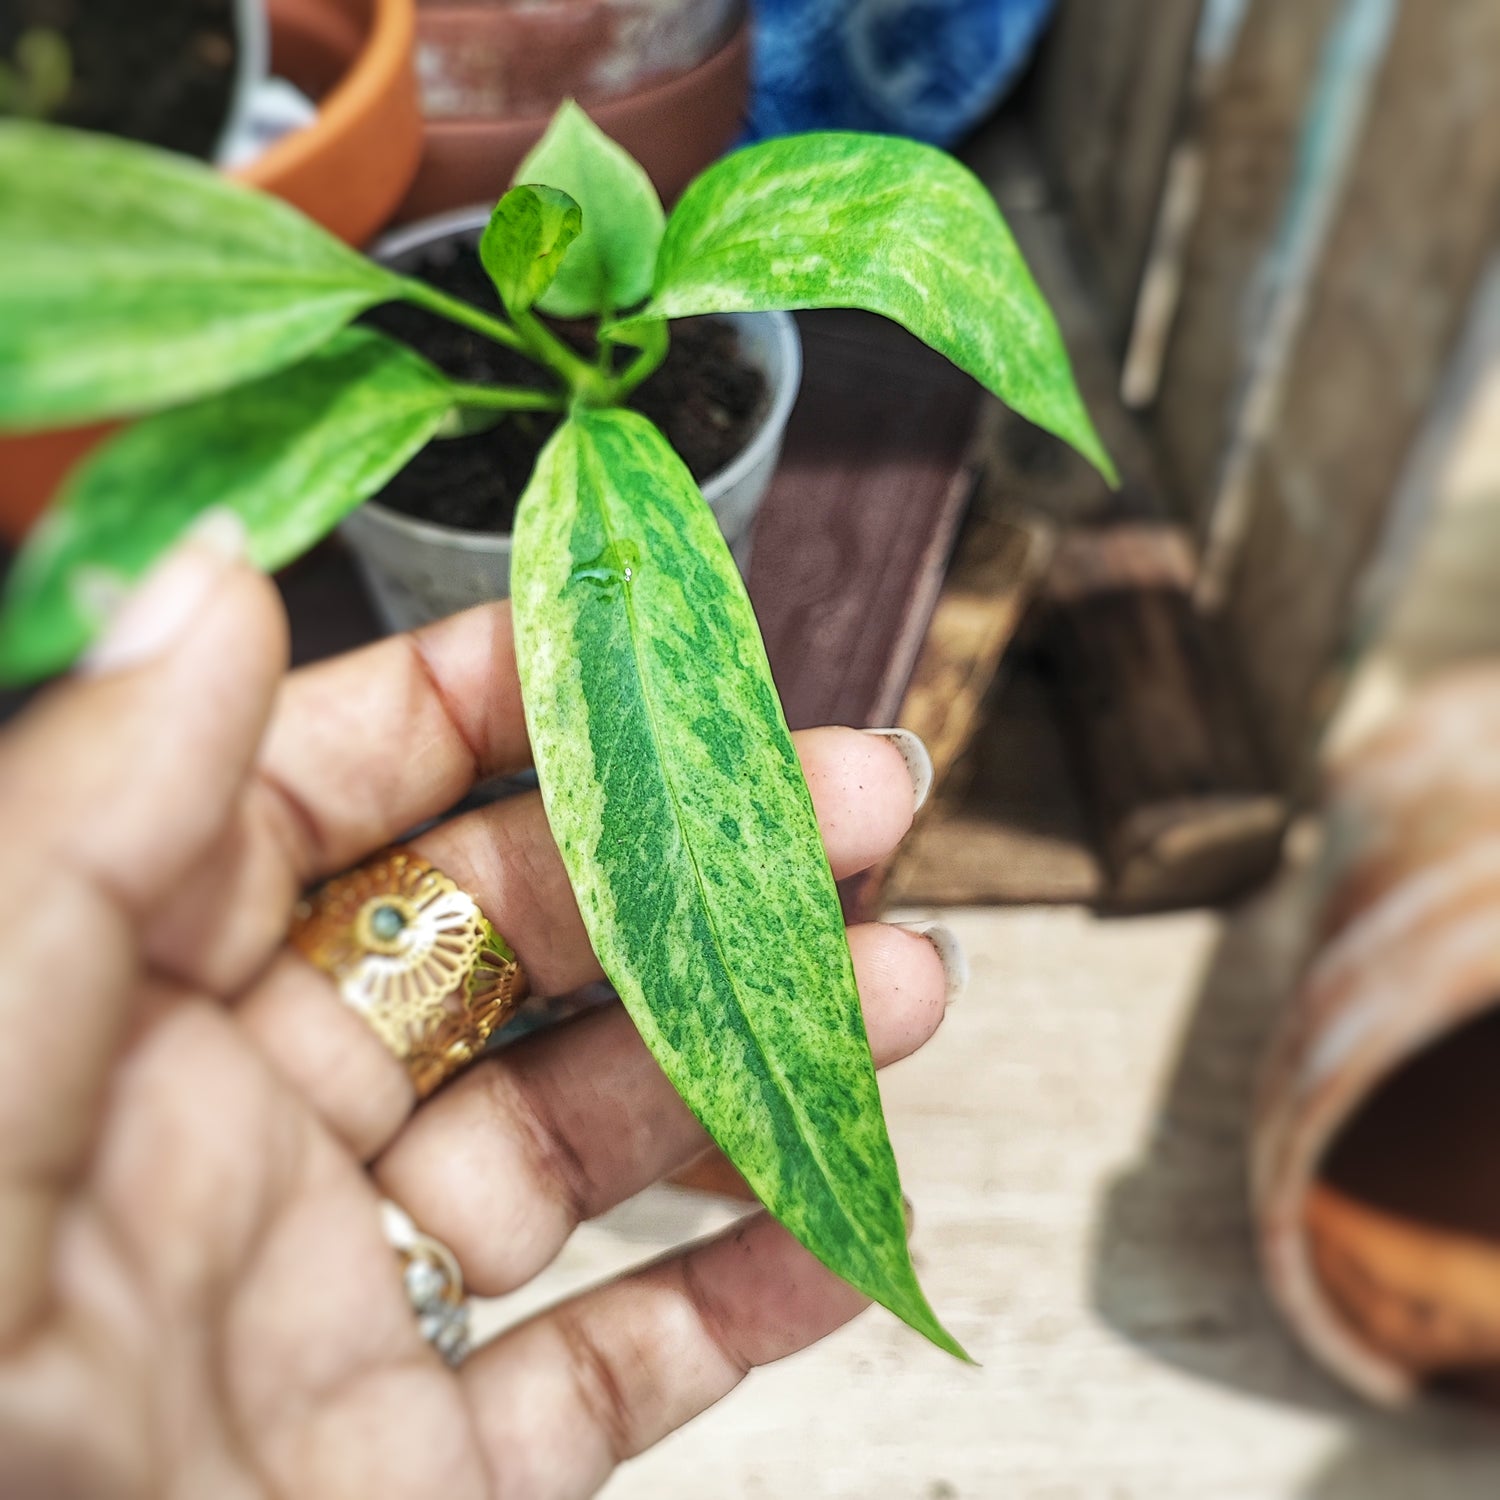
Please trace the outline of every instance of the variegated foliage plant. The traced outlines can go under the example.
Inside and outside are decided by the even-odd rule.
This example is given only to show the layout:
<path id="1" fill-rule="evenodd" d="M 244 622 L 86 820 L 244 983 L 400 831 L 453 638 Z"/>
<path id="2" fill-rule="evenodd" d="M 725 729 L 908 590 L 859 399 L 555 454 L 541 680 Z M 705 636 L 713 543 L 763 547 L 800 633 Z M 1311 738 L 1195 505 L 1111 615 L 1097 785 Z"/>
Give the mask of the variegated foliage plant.
<path id="1" fill-rule="evenodd" d="M 0 127 L 0 427 L 22 430 L 153 413 L 113 438 L 75 475 L 14 566 L 0 628 L 0 673 L 25 680 L 65 668 L 96 631 L 95 601 L 140 577 L 206 507 L 228 504 L 246 520 L 254 560 L 273 569 L 306 550 L 428 443 L 519 408 L 564 414 L 518 507 L 512 587 L 523 695 L 545 806 L 598 956 L 665 1073 L 769 1208 L 818 1258 L 944 1348 L 960 1353 L 920 1291 L 906 1245 L 901 1201 L 832 876 L 742 581 L 693 479 L 657 428 L 622 404 L 666 354 L 669 319 L 703 313 L 823 306 L 866 307 L 902 323 L 1015 409 L 1110 470 L 1074 385 L 1058 331 L 987 191 L 947 154 L 903 140 L 833 133 L 775 140 L 734 153 L 697 178 L 668 218 L 640 166 L 566 105 L 495 210 L 479 249 L 504 313 L 486 313 L 357 255 L 291 209 L 181 159 L 115 141 L 20 123 Z M 390 300 L 416 303 L 535 358 L 545 375 L 536 390 L 465 386 L 354 317 Z M 538 314 L 598 318 L 600 358 L 588 361 L 559 339 Z"/>

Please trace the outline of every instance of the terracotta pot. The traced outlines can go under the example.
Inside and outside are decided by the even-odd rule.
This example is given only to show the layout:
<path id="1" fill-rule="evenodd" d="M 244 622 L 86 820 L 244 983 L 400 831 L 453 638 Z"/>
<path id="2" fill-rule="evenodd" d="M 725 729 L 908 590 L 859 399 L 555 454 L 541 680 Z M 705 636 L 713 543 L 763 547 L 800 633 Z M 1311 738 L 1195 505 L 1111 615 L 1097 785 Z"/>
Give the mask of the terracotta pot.
<path id="1" fill-rule="evenodd" d="M 638 93 L 693 70 L 724 46 L 744 17 L 743 0 L 525 0 L 417 0 L 417 64 L 423 114 L 428 120 L 547 116 L 566 98 L 590 106 Z"/>
<path id="2" fill-rule="evenodd" d="M 273 70 L 320 102 L 318 118 L 312 125 L 282 140 L 234 176 L 287 200 L 343 239 L 361 244 L 382 227 L 410 185 L 421 150 L 421 126 L 412 61 L 415 22 L 413 0 L 269 0 Z M 0 440 L 0 536 L 15 543 L 24 535 L 67 473 L 111 427 L 91 426 Z"/>
<path id="3" fill-rule="evenodd" d="M 691 71 L 629 95 L 588 104 L 588 114 L 642 163 L 665 201 L 672 202 L 695 175 L 732 145 L 743 126 L 749 90 L 750 39 L 748 23 L 741 23 L 724 45 Z M 422 163 L 412 190 L 397 214 L 401 223 L 495 200 L 508 187 L 519 164 L 546 129 L 552 110 L 551 105 L 531 115 L 427 120 Z"/>
<path id="4" fill-rule="evenodd" d="M 1500 1402 L 1500 970 L 1500 667 L 1457 673 L 1421 695 L 1392 728 L 1338 769 L 1333 778 L 1321 940 L 1264 1070 L 1251 1173 L 1261 1246 L 1271 1291 L 1297 1335 L 1330 1370 L 1372 1400 L 1395 1405 L 1434 1389 Z"/>
<path id="5" fill-rule="evenodd" d="M 320 102 L 318 118 L 311 126 L 284 138 L 238 175 L 249 184 L 281 197 L 345 240 L 361 245 L 384 227 L 410 185 L 421 154 L 421 124 L 412 59 L 415 31 L 413 0 L 268 0 L 272 29 L 272 69 Z"/>

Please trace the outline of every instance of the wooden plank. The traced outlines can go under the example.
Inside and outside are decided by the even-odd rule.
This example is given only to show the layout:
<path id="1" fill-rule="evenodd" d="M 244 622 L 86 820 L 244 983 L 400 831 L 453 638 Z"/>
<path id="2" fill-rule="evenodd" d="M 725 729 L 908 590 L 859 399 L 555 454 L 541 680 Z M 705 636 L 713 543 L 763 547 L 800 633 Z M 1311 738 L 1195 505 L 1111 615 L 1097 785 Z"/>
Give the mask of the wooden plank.
<path id="1" fill-rule="evenodd" d="M 1049 198 L 1036 157 L 1036 148 L 1013 119 L 1002 114 L 979 131 L 963 148 L 963 159 L 996 196 L 1033 275 L 1050 304 L 1069 353 L 1077 383 L 1101 437 L 1122 475 L 1122 488 L 1114 493 L 1085 461 L 1056 439 L 1003 410 L 986 423 L 982 460 L 1010 490 L 1011 503 L 1059 524 L 1123 515 L 1146 517 L 1162 516 L 1164 501 L 1147 435 L 1119 400 L 1119 357 L 1106 336 L 1097 298 L 1079 265 L 1078 244 L 1064 212 Z"/>
<path id="2" fill-rule="evenodd" d="M 1124 476 L 1121 490 L 1113 494 L 1074 457 L 1014 418 L 1000 418 L 986 430 L 986 473 L 973 521 L 994 505 L 997 523 L 1032 517 L 1065 536 L 1046 589 L 1049 620 L 1032 631 L 1043 674 L 992 701 L 972 749 L 925 812 L 886 878 L 887 901 L 1091 900 L 1122 909 L 1196 903 L 1239 892 L 1274 863 L 1284 817 L 1231 692 L 1229 668 L 1217 625 L 1199 618 L 1191 599 L 1196 564 L 1184 533 L 1172 524 L 1151 449 L 1118 395 L 1118 360 L 1108 347 L 1057 214 L 1024 200 L 1011 206 L 1010 220 L 1040 283 L 1054 303 L 1085 396 Z M 987 179 L 1019 180 L 1003 134 L 970 147 L 970 159 Z M 997 621 L 1022 588 L 1018 575 L 999 571 L 975 580 Z M 944 722 L 925 707 L 920 674 L 908 721 L 926 728 Z M 952 696 L 940 678 L 931 699 Z"/>
<path id="3" fill-rule="evenodd" d="M 1214 623 L 1200 618 L 1191 600 L 1196 564 L 1188 537 L 1176 526 L 1127 524 L 1075 531 L 1062 541 L 1048 583 L 1048 606 L 1038 633 L 1038 649 L 1046 659 L 1085 797 L 1092 813 L 1108 878 L 1103 902 L 1114 909 L 1141 910 L 1219 902 L 1236 896 L 1268 875 L 1278 859 L 1287 805 L 1274 790 L 1255 744 L 1228 655 Z"/>
<path id="4" fill-rule="evenodd" d="M 955 559 L 955 567 L 935 609 L 898 721 L 921 736 L 933 756 L 936 784 L 948 783 L 954 766 L 969 744 L 1005 653 L 1043 580 L 1055 541 L 1054 529 L 1037 521 L 1018 522 L 988 514 L 979 525 L 967 531 Z"/>
<path id="5" fill-rule="evenodd" d="M 1064 189 L 1104 300 L 1104 323 L 1109 344 L 1117 351 L 1123 348 L 1155 224 L 1167 162 L 1178 122 L 1203 0 L 1063 0 L 1039 61 L 1036 109 L 1040 142 L 1047 164 Z"/>
<path id="6" fill-rule="evenodd" d="M 932 754 L 935 774 L 933 796 L 891 861 L 869 873 L 859 886 L 853 914 L 871 916 L 885 900 L 925 899 L 912 893 L 929 886 L 932 866 L 951 872 L 957 867 L 943 853 L 973 767 L 966 754 L 976 733 L 986 732 L 985 714 L 1003 659 L 1043 581 L 1056 539 L 1055 527 L 1040 520 L 1008 516 L 994 481 L 980 483 L 897 720 L 921 736 Z M 962 860 L 967 850 L 951 849 L 953 859 Z"/>
<path id="7" fill-rule="evenodd" d="M 1500 9 L 1492 0 L 1451 0 L 1447 5 L 1401 7 L 1295 345 L 1288 353 L 1277 418 L 1247 474 L 1248 530 L 1231 579 L 1227 617 L 1244 661 L 1247 683 L 1278 773 L 1289 785 L 1301 782 L 1318 732 L 1337 697 L 1350 647 L 1353 607 L 1367 563 L 1376 555 L 1408 456 L 1452 355 L 1495 238 L 1500 190 Z"/>
<path id="8" fill-rule="evenodd" d="M 908 836 L 881 892 L 885 906 L 1093 903 L 1103 896 L 1105 881 L 1049 686 L 1022 652 L 986 708 L 983 728 L 952 775 L 957 791 L 937 797 Z"/>
<path id="9" fill-rule="evenodd" d="M 1183 260 L 1181 292 L 1159 379 L 1152 424 L 1160 463 L 1179 510 L 1205 532 L 1222 461 L 1236 417 L 1236 396 L 1246 377 L 1245 367 L 1257 330 L 1253 304 L 1291 183 L 1306 103 L 1330 21 L 1341 0 L 1250 0 L 1232 48 L 1217 70 L 1214 91 L 1198 123 L 1203 158 L 1200 203 Z"/>
<path id="10" fill-rule="evenodd" d="M 973 483 L 966 463 L 979 409 L 979 390 L 971 380 L 895 325 L 862 312 L 803 313 L 804 377 L 780 467 L 756 530 L 749 584 L 789 721 L 794 728 L 823 723 L 867 725 L 891 722 L 900 704 Z"/>

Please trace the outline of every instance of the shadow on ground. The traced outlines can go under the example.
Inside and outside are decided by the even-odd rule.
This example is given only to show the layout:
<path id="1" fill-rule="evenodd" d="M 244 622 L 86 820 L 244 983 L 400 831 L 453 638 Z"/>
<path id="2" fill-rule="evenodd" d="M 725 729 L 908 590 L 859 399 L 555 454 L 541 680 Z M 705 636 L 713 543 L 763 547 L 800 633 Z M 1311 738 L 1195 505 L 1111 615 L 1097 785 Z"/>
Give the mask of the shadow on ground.
<path id="1" fill-rule="evenodd" d="M 1103 1320 L 1121 1336 L 1175 1369 L 1265 1400 L 1344 1419 L 1348 1442 L 1300 1491 L 1300 1500 L 1414 1500 L 1427 1494 L 1462 1500 L 1500 1494 L 1500 1429 L 1461 1417 L 1390 1417 L 1372 1411 L 1337 1387 L 1306 1358 L 1277 1318 L 1262 1287 L 1254 1252 L 1246 1182 L 1250 1109 L 1257 1067 L 1301 964 L 1312 897 L 1310 861 L 1303 859 L 1268 890 L 1227 917 L 1142 1156 L 1112 1184 L 1096 1227 L 1092 1264 L 1092 1300 Z"/>

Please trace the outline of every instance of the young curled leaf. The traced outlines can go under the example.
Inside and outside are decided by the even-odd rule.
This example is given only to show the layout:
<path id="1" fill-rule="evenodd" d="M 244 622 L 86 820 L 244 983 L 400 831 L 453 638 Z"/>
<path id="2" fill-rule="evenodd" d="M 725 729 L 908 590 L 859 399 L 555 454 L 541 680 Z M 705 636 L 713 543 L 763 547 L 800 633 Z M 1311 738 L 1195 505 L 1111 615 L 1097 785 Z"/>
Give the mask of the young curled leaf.
<path id="1" fill-rule="evenodd" d="M 566 193 L 553 187 L 526 184 L 512 188 L 497 202 L 480 242 L 480 257 L 507 310 L 514 315 L 530 310 L 552 284 L 568 250 L 580 233 L 583 221 L 579 205 Z"/>
<path id="2" fill-rule="evenodd" d="M 569 100 L 558 110 L 541 141 L 523 161 L 514 178 L 520 184 L 545 184 L 569 195 L 582 210 L 582 229 L 551 285 L 536 304 L 544 313 L 566 319 L 607 313 L 636 304 L 648 295 L 665 217 L 661 202 L 643 168 L 621 147 L 604 134 L 578 105 Z"/>

